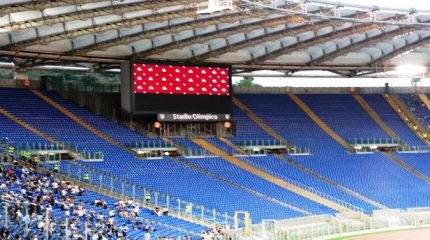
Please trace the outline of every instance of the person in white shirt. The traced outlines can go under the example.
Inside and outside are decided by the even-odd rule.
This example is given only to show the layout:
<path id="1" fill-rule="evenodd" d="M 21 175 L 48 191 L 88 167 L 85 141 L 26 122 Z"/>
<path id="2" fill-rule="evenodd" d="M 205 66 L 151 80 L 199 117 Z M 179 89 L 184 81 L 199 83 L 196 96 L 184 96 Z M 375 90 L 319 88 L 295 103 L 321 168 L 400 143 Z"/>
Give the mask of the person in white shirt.
<path id="1" fill-rule="evenodd" d="M 43 219 L 39 221 L 37 227 L 38 228 L 41 230 L 44 230 L 45 226 L 45 224 L 43 220 Z"/>
<path id="2" fill-rule="evenodd" d="M 25 225 L 29 225 L 31 220 L 29 215 L 25 215 L 22 219 L 22 221 L 23 221 Z"/>
<path id="3" fill-rule="evenodd" d="M 112 210 L 109 210 L 109 217 L 114 217 L 116 215 L 116 211 L 114 209 L 110 209 Z"/>
<path id="4" fill-rule="evenodd" d="M 120 227 L 120 231 L 121 231 L 123 236 L 126 237 L 127 232 L 128 230 L 128 226 L 125 224 L 124 224 Z"/>
<path id="5" fill-rule="evenodd" d="M 19 209 L 18 211 L 17 209 L 16 214 L 17 219 L 20 219 L 20 221 L 23 217 L 23 215 Z"/>
<path id="6" fill-rule="evenodd" d="M 107 240 L 106 237 L 103 236 L 102 231 L 98 231 L 97 233 L 92 236 L 92 240 Z"/>
<path id="7" fill-rule="evenodd" d="M 74 195 L 77 195 L 79 192 L 79 188 L 76 186 L 75 186 L 71 189 L 71 193 Z"/>
<path id="8" fill-rule="evenodd" d="M 108 220 L 108 222 L 110 225 L 114 225 L 115 221 L 116 220 L 112 217 L 111 216 Z"/>
<path id="9" fill-rule="evenodd" d="M 139 206 L 135 206 L 133 210 L 134 213 L 137 218 L 140 214 L 140 210 Z"/>

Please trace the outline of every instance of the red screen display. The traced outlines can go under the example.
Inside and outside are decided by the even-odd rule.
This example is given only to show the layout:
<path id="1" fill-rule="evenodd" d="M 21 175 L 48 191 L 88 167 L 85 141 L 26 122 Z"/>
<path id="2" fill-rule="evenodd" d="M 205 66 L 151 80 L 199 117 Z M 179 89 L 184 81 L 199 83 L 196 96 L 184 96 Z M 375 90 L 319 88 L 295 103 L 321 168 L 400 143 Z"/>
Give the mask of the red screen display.
<path id="1" fill-rule="evenodd" d="M 229 68 L 223 67 L 182 66 L 154 64 L 134 64 L 133 79 L 134 83 L 133 84 L 134 93 L 139 94 L 171 94 L 194 95 L 230 95 L 229 76 L 230 78 Z"/>

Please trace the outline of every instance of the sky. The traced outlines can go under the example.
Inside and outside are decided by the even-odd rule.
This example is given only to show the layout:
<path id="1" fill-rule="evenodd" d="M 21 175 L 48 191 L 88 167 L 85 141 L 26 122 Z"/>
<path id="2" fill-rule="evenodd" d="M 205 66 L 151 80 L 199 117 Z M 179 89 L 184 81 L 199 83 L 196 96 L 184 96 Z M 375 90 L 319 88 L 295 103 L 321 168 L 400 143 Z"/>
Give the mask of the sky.
<path id="1" fill-rule="evenodd" d="M 360 1 L 354 0 L 340 0 L 339 2 L 349 3 L 353 4 L 366 5 L 372 6 L 375 5 L 380 7 L 399 8 L 404 8 L 406 9 L 415 8 L 418 10 L 430 10 L 430 1 L 428 0 L 358 0 Z"/>
<path id="2" fill-rule="evenodd" d="M 375 77 L 344 78 L 337 76 L 332 73 L 324 71 L 305 71 L 299 72 L 291 77 L 283 77 L 282 73 L 278 72 L 264 70 L 260 71 L 254 72 L 254 83 L 256 83 L 266 87 L 283 87 L 287 86 L 296 87 L 384 87 L 386 82 L 393 87 L 411 87 L 412 85 L 413 79 L 421 79 L 416 84 L 420 86 L 430 86 L 430 78 L 424 77 L 421 73 L 413 76 L 401 75 L 397 77 L 391 77 L 396 73 L 394 72 L 389 75 L 379 74 Z M 232 79 L 233 83 L 237 83 L 244 78 L 241 76 L 233 76 Z M 308 77 L 310 76 L 322 76 L 320 77 Z"/>

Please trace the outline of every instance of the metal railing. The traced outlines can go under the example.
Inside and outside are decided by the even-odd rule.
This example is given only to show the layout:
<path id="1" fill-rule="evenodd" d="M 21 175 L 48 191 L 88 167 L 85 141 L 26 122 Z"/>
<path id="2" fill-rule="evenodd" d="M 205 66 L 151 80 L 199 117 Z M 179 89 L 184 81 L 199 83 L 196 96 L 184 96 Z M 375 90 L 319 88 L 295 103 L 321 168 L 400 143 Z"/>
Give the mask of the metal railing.
<path id="1" fill-rule="evenodd" d="M 74 153 L 77 158 L 81 160 L 103 160 L 104 156 L 103 152 L 99 151 L 89 151 L 82 149 L 76 144 L 72 144 L 59 142 L 55 143 L 43 142 L 31 142 L 27 143 L 23 143 L 13 144 L 16 148 L 17 152 L 23 151 L 36 152 L 40 152 L 40 154 L 44 156 L 42 160 L 46 159 L 51 160 L 61 160 L 61 155 L 57 154 L 52 154 L 59 151 L 68 151 Z"/>
<path id="2" fill-rule="evenodd" d="M 296 146 L 296 145 L 287 144 L 287 143 L 281 140 L 273 139 L 242 139 L 238 140 L 233 140 L 233 143 L 243 149 L 255 148 L 255 149 L 258 153 L 259 148 L 285 148 L 288 153 L 291 154 L 310 154 L 311 152 L 310 148 Z M 248 153 L 251 151 L 247 151 Z"/>
<path id="3" fill-rule="evenodd" d="M 189 148 L 181 150 L 182 151 L 182 155 L 187 158 L 198 157 L 204 158 L 208 157 L 212 157 L 216 156 L 212 153 L 204 149 L 187 149 Z"/>
<path id="4" fill-rule="evenodd" d="M 396 147 L 392 149 L 402 153 L 413 152 L 420 152 L 424 153 L 426 152 L 430 152 L 430 146 L 424 145 L 417 145 L 415 146 L 409 145 L 402 140 L 398 138 L 355 138 L 348 141 L 353 146 L 357 153 L 371 153 L 377 151 L 377 147 L 389 146 Z"/>
<path id="5" fill-rule="evenodd" d="M 349 139 L 348 142 L 349 143 L 353 145 L 399 145 L 403 143 L 399 138 L 352 138 L 354 139 Z"/>
<path id="6" fill-rule="evenodd" d="M 288 154 L 295 155 L 307 154 L 311 154 L 311 152 L 310 148 L 305 147 L 291 146 L 287 149 Z"/>
<path id="7" fill-rule="evenodd" d="M 171 148 L 175 148 L 175 147 L 172 143 L 163 141 L 161 140 L 157 140 L 159 141 L 146 141 L 136 142 L 128 144 L 126 144 L 126 146 L 134 149 L 137 151 L 141 149 L 160 149 Z"/>
<path id="8" fill-rule="evenodd" d="M 233 140 L 233 143 L 241 147 L 254 146 L 287 146 L 287 144 L 282 141 L 274 139 L 241 139 L 239 140 Z"/>
<path id="9" fill-rule="evenodd" d="M 20 150 L 31 151 L 55 151 L 62 150 L 67 151 L 65 150 L 70 150 L 71 148 L 77 151 L 77 146 L 58 142 L 54 144 L 55 143 L 43 142 L 30 142 L 26 143 L 21 143 L 13 144 L 19 152 Z"/>
<path id="10" fill-rule="evenodd" d="M 408 145 L 397 146 L 397 152 L 402 153 L 409 153 L 407 152 L 416 153 L 416 152 L 423 153 L 430 152 L 430 146 L 426 145 L 424 145 L 412 146 Z"/>
<path id="11" fill-rule="evenodd" d="M 77 153 L 77 159 L 82 160 L 89 160 L 87 161 L 96 160 L 102 160 L 104 159 L 104 155 L 103 152 L 86 152 L 85 150 Z"/>

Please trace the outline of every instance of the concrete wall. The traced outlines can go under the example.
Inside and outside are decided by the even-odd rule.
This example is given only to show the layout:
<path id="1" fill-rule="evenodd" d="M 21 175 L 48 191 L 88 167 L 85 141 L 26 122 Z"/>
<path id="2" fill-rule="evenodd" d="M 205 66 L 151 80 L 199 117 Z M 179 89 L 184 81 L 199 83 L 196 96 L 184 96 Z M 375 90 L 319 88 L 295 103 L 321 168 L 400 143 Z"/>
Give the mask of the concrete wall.
<path id="1" fill-rule="evenodd" d="M 336 88 L 317 88 L 285 87 L 234 87 L 234 93 L 237 94 L 287 94 L 291 93 L 292 94 L 349 94 L 353 93 L 372 94 L 381 94 L 385 93 L 385 87 L 354 88 L 346 88 L 342 87 Z M 389 88 L 389 93 L 400 94 L 407 94 L 419 92 L 420 93 L 430 93 L 430 87 L 421 87 L 417 89 L 412 87 L 398 87 L 394 88 Z"/>
<path id="2" fill-rule="evenodd" d="M 385 92 L 385 87 L 354 88 L 347 88 L 343 87 L 335 88 L 314 88 L 292 87 L 239 87 L 235 86 L 233 91 L 234 93 L 241 94 L 290 94 L 288 93 L 297 94 L 349 94 L 353 93 L 374 94 L 381 94 Z M 40 89 L 40 80 L 32 80 L 28 82 L 30 86 L 25 86 L 25 80 L 0 79 L 0 87 L 15 88 L 21 88 Z M 430 93 L 430 87 L 421 87 L 417 88 L 409 87 L 399 87 L 393 88 L 389 88 L 390 93 L 399 94 L 407 94 L 419 92 L 422 93 Z M 64 93 L 65 97 L 67 97 L 67 93 Z M 79 101 L 80 103 L 83 101 Z"/>
<path id="3" fill-rule="evenodd" d="M 0 79 L 0 88 L 22 88 L 39 89 L 40 87 L 40 81 L 36 80 L 37 81 L 32 80 L 32 81 L 19 80 L 7 79 Z M 29 86 L 26 86 L 27 85 Z"/>

